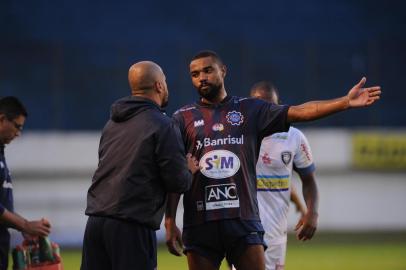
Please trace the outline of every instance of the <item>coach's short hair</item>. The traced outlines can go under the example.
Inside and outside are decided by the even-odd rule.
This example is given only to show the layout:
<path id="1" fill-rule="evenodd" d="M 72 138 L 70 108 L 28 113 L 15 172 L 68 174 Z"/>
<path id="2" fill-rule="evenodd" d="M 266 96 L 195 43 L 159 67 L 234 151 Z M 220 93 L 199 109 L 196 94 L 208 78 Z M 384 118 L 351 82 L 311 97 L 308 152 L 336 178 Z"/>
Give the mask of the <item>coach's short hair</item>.
<path id="1" fill-rule="evenodd" d="M 222 60 L 216 52 L 209 50 L 204 50 L 200 51 L 193 57 L 191 61 L 193 61 L 197 59 L 208 57 L 210 57 L 216 61 L 220 66 L 224 65 Z"/>
<path id="2" fill-rule="evenodd" d="M 8 120 L 12 120 L 22 115 L 22 116 L 27 117 L 28 115 L 27 110 L 19 99 L 13 96 L 7 96 L 5 97 L 1 97 L 0 100 L 0 114 L 4 114 L 7 118 Z"/>

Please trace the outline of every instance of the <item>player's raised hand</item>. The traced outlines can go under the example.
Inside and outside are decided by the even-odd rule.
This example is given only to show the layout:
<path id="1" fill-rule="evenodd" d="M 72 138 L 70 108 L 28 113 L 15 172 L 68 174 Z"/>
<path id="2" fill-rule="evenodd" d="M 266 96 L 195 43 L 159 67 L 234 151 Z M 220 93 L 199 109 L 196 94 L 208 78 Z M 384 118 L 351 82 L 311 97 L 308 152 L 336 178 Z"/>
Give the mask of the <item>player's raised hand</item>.
<path id="1" fill-rule="evenodd" d="M 318 214 L 308 211 L 306 214 L 301 217 L 297 224 L 295 228 L 295 231 L 297 231 L 297 239 L 303 241 L 309 240 L 313 237 L 317 227 Z"/>
<path id="2" fill-rule="evenodd" d="M 366 78 L 364 77 L 363 77 L 358 84 L 357 84 L 351 89 L 347 95 L 349 103 L 349 107 L 353 108 L 360 107 L 368 106 L 372 104 L 377 100 L 380 98 L 381 90 L 380 86 L 376 86 L 365 88 L 363 88 L 366 82 Z"/>
<path id="3" fill-rule="evenodd" d="M 178 256 L 182 256 L 183 248 L 182 236 L 181 232 L 177 226 L 176 225 L 175 221 L 171 218 L 165 218 L 166 238 L 166 244 L 168 249 L 171 254 Z"/>

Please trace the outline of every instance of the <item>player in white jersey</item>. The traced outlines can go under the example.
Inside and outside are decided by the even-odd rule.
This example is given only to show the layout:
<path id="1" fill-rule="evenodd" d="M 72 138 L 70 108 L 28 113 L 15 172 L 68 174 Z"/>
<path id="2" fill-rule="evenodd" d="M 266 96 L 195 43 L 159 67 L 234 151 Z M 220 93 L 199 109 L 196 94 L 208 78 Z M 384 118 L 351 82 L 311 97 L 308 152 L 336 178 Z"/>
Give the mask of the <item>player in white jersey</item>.
<path id="1" fill-rule="evenodd" d="M 303 194 L 308 210 L 301 217 L 296 227 L 298 239 L 303 241 L 310 240 L 313 236 L 317 226 L 318 193 L 314 173 L 315 168 L 309 144 L 306 138 L 301 131 L 291 126 L 288 132 L 278 133 L 272 135 L 264 138 L 261 145 L 260 152 L 256 168 L 257 174 L 257 195 L 261 220 L 265 231 L 264 239 L 269 249 L 265 250 L 266 270 L 284 270 L 287 239 L 287 215 L 289 208 L 289 202 L 292 195 L 297 197 L 291 183 L 292 169 L 296 171 L 299 175 L 303 185 Z M 251 97 L 259 98 L 275 104 L 279 104 L 279 99 L 277 89 L 269 82 L 259 82 L 252 87 L 251 92 Z M 298 205 L 299 209 L 304 207 Z"/>

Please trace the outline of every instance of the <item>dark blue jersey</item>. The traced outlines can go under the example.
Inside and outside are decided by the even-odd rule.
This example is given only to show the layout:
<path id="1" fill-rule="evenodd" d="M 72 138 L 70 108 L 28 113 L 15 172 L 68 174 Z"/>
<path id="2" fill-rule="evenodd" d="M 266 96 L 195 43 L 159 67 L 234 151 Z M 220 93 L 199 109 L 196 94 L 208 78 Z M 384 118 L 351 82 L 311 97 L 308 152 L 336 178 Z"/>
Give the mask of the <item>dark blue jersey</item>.
<path id="1" fill-rule="evenodd" d="M 1 216 L 6 208 L 9 212 L 13 212 L 13 201 L 12 184 L 10 175 L 5 159 L 4 150 L 4 146 L 0 144 L 0 214 Z"/>
<path id="2" fill-rule="evenodd" d="M 197 103 L 186 106 L 174 113 L 174 119 L 178 122 L 183 138 L 186 150 L 198 159 L 201 170 L 195 174 L 192 184 L 192 188 L 184 194 L 184 227 L 203 223 L 207 221 L 236 218 L 244 220 L 259 220 L 259 214 L 256 193 L 256 175 L 255 168 L 262 138 L 271 134 L 288 130 L 287 116 L 288 106 L 272 105 L 261 100 L 250 98 L 228 97 L 220 104 L 212 105 Z"/>

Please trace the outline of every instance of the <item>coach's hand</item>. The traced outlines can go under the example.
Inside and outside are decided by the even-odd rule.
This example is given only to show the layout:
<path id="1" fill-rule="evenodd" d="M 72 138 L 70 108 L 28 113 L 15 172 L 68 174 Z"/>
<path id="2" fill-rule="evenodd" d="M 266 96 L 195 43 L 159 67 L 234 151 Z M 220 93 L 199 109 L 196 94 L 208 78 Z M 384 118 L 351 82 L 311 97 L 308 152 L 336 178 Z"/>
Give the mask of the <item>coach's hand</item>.
<path id="1" fill-rule="evenodd" d="M 306 214 L 301 217 L 295 228 L 295 230 L 297 233 L 297 239 L 303 241 L 310 240 L 313 236 L 317 228 L 317 226 L 318 214 L 313 212 L 308 211 Z"/>
<path id="2" fill-rule="evenodd" d="M 172 218 L 167 218 L 166 216 L 165 220 L 166 236 L 166 244 L 168 249 L 171 254 L 178 256 L 182 256 L 183 248 L 182 236 L 181 232 L 178 227 L 177 227 L 174 219 Z"/>

